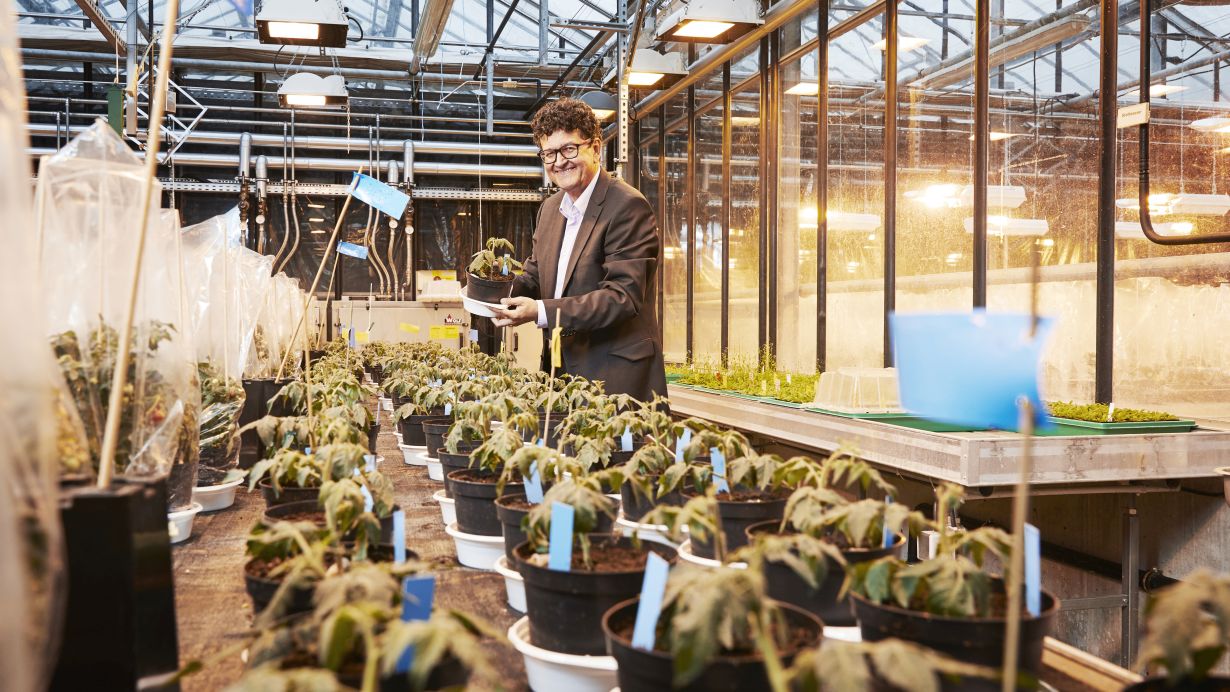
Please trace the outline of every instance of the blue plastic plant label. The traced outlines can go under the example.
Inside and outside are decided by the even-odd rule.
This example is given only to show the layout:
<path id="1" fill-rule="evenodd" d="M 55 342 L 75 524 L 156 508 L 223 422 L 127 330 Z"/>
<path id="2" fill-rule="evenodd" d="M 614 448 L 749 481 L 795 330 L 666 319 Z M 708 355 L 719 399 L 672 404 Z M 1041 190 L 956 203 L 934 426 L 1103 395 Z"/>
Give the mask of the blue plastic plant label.
<path id="1" fill-rule="evenodd" d="M 710 454 L 711 462 L 714 478 L 715 489 L 719 493 L 729 493 L 730 490 L 726 476 L 727 473 L 726 460 L 722 451 L 716 447 L 710 447 Z"/>
<path id="2" fill-rule="evenodd" d="M 977 309 L 971 313 L 917 314 L 891 314 L 890 323 L 902 406 L 909 412 L 934 421 L 1006 430 L 1017 430 L 1019 423 L 1019 399 L 1028 399 L 1033 405 L 1036 427 L 1050 427 L 1038 388 L 1038 371 L 1043 348 L 1054 326 L 1052 318 L 1039 319 L 1034 335 L 1030 336 L 1030 316 L 1022 314 L 995 314 Z"/>
<path id="3" fill-rule="evenodd" d="M 676 439 L 675 454 L 676 463 L 684 461 L 684 448 L 690 443 L 692 436 L 692 430 L 685 427 L 680 437 Z"/>
<path id="4" fill-rule="evenodd" d="M 621 434 L 621 450 L 624 452 L 632 452 L 633 438 L 630 427 L 625 427 L 625 431 Z"/>
<path id="5" fill-rule="evenodd" d="M 548 569 L 555 571 L 570 571 L 573 543 L 573 531 L 575 511 L 572 506 L 564 503 L 556 502 L 551 505 L 551 521 L 549 535 Z"/>
<path id="6" fill-rule="evenodd" d="M 337 243 L 337 253 L 365 261 L 368 257 L 368 248 L 363 246 L 343 241 Z"/>
<path id="7" fill-rule="evenodd" d="M 374 502 L 372 495 L 366 486 L 360 486 L 361 492 L 364 499 L 364 512 L 370 512 L 373 510 Z"/>
<path id="8" fill-rule="evenodd" d="M 365 468 L 367 472 L 373 472 L 377 470 L 377 458 L 375 454 L 369 454 L 365 455 L 364 454 Z"/>
<path id="9" fill-rule="evenodd" d="M 451 415 L 452 409 L 452 402 L 446 402 L 444 408 L 444 415 L 447 416 Z"/>
<path id="10" fill-rule="evenodd" d="M 507 276 L 509 272 L 509 265 L 508 256 L 509 255 L 505 254 L 501 262 L 501 274 Z"/>
<path id="11" fill-rule="evenodd" d="M 540 504 L 543 500 L 543 492 L 542 485 L 536 462 L 531 464 L 529 477 L 525 481 L 525 489 L 527 501 L 533 504 Z"/>
<path id="12" fill-rule="evenodd" d="M 353 327 L 349 327 L 347 333 L 348 346 L 353 349 L 357 347 L 357 343 L 355 335 L 355 331 Z"/>
<path id="13" fill-rule="evenodd" d="M 886 520 L 883 526 L 882 547 L 887 548 L 891 547 L 894 542 L 894 537 L 893 532 Z M 887 496 L 885 500 L 886 504 L 892 504 L 893 500 L 891 496 Z M 887 512 L 885 516 L 887 519 Z"/>
<path id="14" fill-rule="evenodd" d="M 403 510 L 398 510 L 393 513 L 393 540 L 395 556 L 395 564 L 403 564 L 406 560 L 405 527 L 405 515 Z"/>
<path id="15" fill-rule="evenodd" d="M 354 197 L 390 216 L 399 219 L 403 216 L 410 199 L 405 193 L 382 182 L 375 178 L 356 172 L 351 184 L 350 193 Z"/>
<path id="16" fill-rule="evenodd" d="M 1040 531 L 1036 526 L 1026 523 L 1024 527 L 1024 568 L 1025 600 L 1027 612 L 1036 617 L 1041 614 L 1041 550 Z"/>
<path id="17" fill-rule="evenodd" d="M 406 577 L 403 581 L 402 586 L 403 604 L 401 618 L 405 622 L 426 620 L 430 619 L 434 597 L 435 577 L 429 574 Z M 396 670 L 403 674 L 409 671 L 414 659 L 414 647 L 409 647 L 398 660 Z"/>
<path id="18" fill-rule="evenodd" d="M 670 567 L 669 563 L 655 552 L 650 552 L 646 566 L 632 638 L 632 647 L 651 651 L 654 647 L 656 627 L 660 614 Z"/>
<path id="19" fill-rule="evenodd" d="M 479 339 L 479 335 L 477 329 L 470 329 L 469 332 L 469 342 L 477 342 Z"/>

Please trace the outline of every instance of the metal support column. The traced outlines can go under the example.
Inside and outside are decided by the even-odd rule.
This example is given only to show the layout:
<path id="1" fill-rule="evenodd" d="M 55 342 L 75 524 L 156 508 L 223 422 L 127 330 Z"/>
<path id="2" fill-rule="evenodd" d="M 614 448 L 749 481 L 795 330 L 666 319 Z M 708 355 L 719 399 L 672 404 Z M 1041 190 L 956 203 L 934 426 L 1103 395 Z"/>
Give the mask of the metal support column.
<path id="1" fill-rule="evenodd" d="M 539 66 L 546 67 L 549 63 L 548 55 L 549 45 L 549 17 L 548 0 L 538 0 L 538 37 L 539 59 Z"/>
<path id="2" fill-rule="evenodd" d="M 828 91 L 829 39 L 827 29 L 820 33 L 818 45 L 817 73 L 818 81 L 817 126 L 817 166 L 816 179 L 817 219 L 816 252 L 817 262 L 817 287 L 816 372 L 824 372 L 826 365 L 827 327 L 827 214 L 818 212 L 828 208 L 828 183 L 827 166 L 829 153 L 828 140 Z M 819 0 L 818 27 L 828 27 L 830 12 L 830 0 Z"/>
<path id="3" fill-rule="evenodd" d="M 617 92 L 617 122 L 615 176 L 621 179 L 625 178 L 626 173 L 625 169 L 629 156 L 629 123 L 630 89 L 625 78 L 625 68 L 630 50 L 628 33 L 624 31 L 616 34 L 616 54 Z M 627 23 L 627 0 L 617 0 L 617 22 L 623 25 Z"/>
<path id="4" fill-rule="evenodd" d="M 723 110 L 721 156 L 722 177 L 721 188 L 722 200 L 721 223 L 722 253 L 720 303 L 720 355 L 722 367 L 727 369 L 730 331 L 730 264 L 731 258 L 730 245 L 731 199 L 732 190 L 731 177 L 732 118 L 731 111 L 733 101 L 730 91 L 731 83 L 729 62 L 722 67 L 723 87 Z"/>
<path id="5" fill-rule="evenodd" d="M 776 357 L 778 274 L 777 269 L 776 202 L 777 155 L 760 156 L 757 172 L 761 179 L 759 200 L 761 212 L 759 216 L 759 273 L 768 281 L 762 281 L 758 295 L 759 315 L 758 362 L 761 368 L 767 366 L 760 359 L 767 349 Z M 759 140 L 762 152 L 776 152 L 776 127 L 777 119 L 774 115 L 779 107 L 776 66 L 780 52 L 780 32 L 773 32 L 761 40 L 760 61 L 761 70 L 760 105 L 762 114 Z"/>
<path id="6" fill-rule="evenodd" d="M 1137 635 L 1139 624 L 1140 592 L 1139 575 L 1140 558 L 1139 553 L 1140 542 L 1137 504 L 1137 494 L 1127 494 L 1123 511 L 1121 556 L 1122 576 L 1122 587 L 1126 600 L 1122 608 L 1121 629 L 1120 664 L 1124 666 L 1130 666 L 1136 657 L 1138 644 Z"/>
<path id="7" fill-rule="evenodd" d="M 984 308 L 987 303 L 987 199 L 989 144 L 989 27 L 990 23 L 989 0 L 976 0 L 975 9 L 974 129 L 973 226 L 972 270 L 973 286 L 973 308 Z"/>
<path id="8" fill-rule="evenodd" d="M 695 192 L 696 161 L 695 96 L 695 86 L 689 86 L 686 91 L 687 97 L 686 109 L 687 119 L 687 170 L 684 189 L 686 216 L 686 255 L 685 259 L 687 280 L 686 305 L 686 360 L 690 365 L 693 361 L 694 343 L 694 317 L 696 245 L 696 215 Z M 694 55 L 694 47 L 689 46 L 690 60 Z"/>
<path id="9" fill-rule="evenodd" d="M 883 324 L 883 362 L 885 367 L 892 367 L 894 362 L 889 325 L 889 316 L 895 309 L 896 251 L 897 144 L 898 94 L 898 0 L 889 0 L 884 11 L 885 66 L 884 157 L 884 216 L 883 227 L 884 231 Z M 818 214 L 827 214 L 827 209 L 819 208 Z"/>
<path id="10" fill-rule="evenodd" d="M 1099 94 L 1100 139 L 1098 197 L 1098 228 L 1096 260 L 1095 367 L 1095 401 L 1110 404 L 1113 396 L 1114 288 L 1115 219 L 1117 143 L 1117 100 L 1114 96 L 1118 89 L 1118 0 L 1101 0 L 1101 28 L 1100 42 L 1101 56 Z"/>

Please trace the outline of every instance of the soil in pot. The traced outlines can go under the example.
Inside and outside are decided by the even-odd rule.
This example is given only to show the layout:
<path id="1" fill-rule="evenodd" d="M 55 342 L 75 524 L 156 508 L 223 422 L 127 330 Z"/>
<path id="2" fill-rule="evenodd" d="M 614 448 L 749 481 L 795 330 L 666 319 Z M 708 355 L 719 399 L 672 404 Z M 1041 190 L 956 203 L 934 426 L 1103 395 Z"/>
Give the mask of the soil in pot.
<path id="1" fill-rule="evenodd" d="M 282 582 L 280 578 L 270 578 L 270 573 L 280 565 L 282 560 L 254 560 L 247 561 L 244 566 L 244 576 L 246 590 L 253 602 L 253 612 L 258 613 L 264 610 L 273 599 Z M 311 611 L 314 588 L 301 586 L 293 589 L 287 602 L 286 615 Z"/>
<path id="2" fill-rule="evenodd" d="M 728 553 L 746 545 L 748 541 L 746 529 L 753 524 L 774 519 L 780 520 L 784 513 L 784 508 L 789 496 L 787 492 L 773 493 L 766 493 L 755 490 L 741 490 L 736 488 L 733 493 L 724 493 L 718 496 L 718 514 Z M 700 557 L 715 559 L 715 547 L 712 540 L 698 540 L 694 538 L 691 542 L 692 553 Z"/>
<path id="3" fill-rule="evenodd" d="M 631 539 L 611 534 L 590 534 L 592 571 L 585 569 L 580 545 L 574 547 L 570 572 L 555 571 L 528 562 L 533 555 L 528 542 L 520 544 L 514 551 L 516 568 L 524 579 L 532 644 L 559 653 L 586 655 L 606 655 L 607 651 L 601 623 L 602 615 L 612 606 L 639 593 L 649 551 L 655 552 L 673 563 L 677 558 L 675 549 L 659 543 L 643 542 L 637 548 Z"/>
<path id="4" fill-rule="evenodd" d="M 398 421 L 398 428 L 402 435 L 403 444 L 410 446 L 426 446 L 425 432 L 422 425 L 424 421 L 433 418 L 443 417 L 443 409 L 437 409 L 423 415 L 411 415 Z M 395 401 L 395 409 L 401 405 Z"/>
<path id="5" fill-rule="evenodd" d="M 848 597 L 838 599 L 846 572 L 840 565 L 828 559 L 826 579 L 815 590 L 789 566 L 783 563 L 766 561 L 764 568 L 766 591 L 773 599 L 791 604 L 815 614 L 828 626 L 854 626 L 856 622 Z M 899 536 L 892 547 L 872 550 L 846 548 L 843 541 L 834 541 L 849 564 L 853 564 L 876 560 L 889 555 L 899 549 L 904 539 Z M 751 525 L 746 530 L 749 541 L 753 543 L 757 534 L 777 534 L 781 524 L 780 520 L 770 520 Z"/>
<path id="6" fill-rule="evenodd" d="M 512 291 L 513 277 L 511 272 L 505 280 L 488 280 L 467 272 L 466 296 L 472 300 L 493 304 L 499 304 L 501 299 L 509 297 Z"/>
<path id="7" fill-rule="evenodd" d="M 657 649 L 650 651 L 631 648 L 631 639 L 639 603 L 637 598 L 616 605 L 604 615 L 603 626 L 611 654 L 615 657 L 619 668 L 618 676 L 620 692 L 654 692 L 673 689 L 673 658 L 669 650 Z M 689 692 L 754 692 L 771 689 L 762 657 L 755 651 L 728 651 L 707 665 L 698 678 L 688 685 L 677 689 Z M 778 603 L 788 626 L 788 641 L 778 650 L 784 666 L 791 665 L 797 652 L 820 644 L 824 625 L 811 613 L 785 603 Z"/>
<path id="8" fill-rule="evenodd" d="M 964 662 L 995 668 L 1002 668 L 1006 620 L 1004 613 L 1006 601 L 1002 579 L 993 581 L 992 609 L 996 616 L 987 618 L 962 618 L 941 616 L 899 608 L 893 605 L 873 603 L 857 594 L 852 594 L 851 598 L 863 641 L 873 642 L 892 637 L 917 643 Z M 1041 615 L 1037 617 L 1026 615 L 1022 618 L 1019 657 L 1021 671 L 1036 678 L 1041 674 L 1043 641 L 1052 629 L 1059 607 L 1059 600 L 1043 590 Z M 967 678 L 951 686 L 946 686 L 945 690 L 982 691 L 992 692 L 1001 688 L 998 680 Z"/>
<path id="9" fill-rule="evenodd" d="M 439 449 L 444 446 L 444 441 L 449 429 L 453 423 L 453 418 L 449 417 L 425 418 L 422 424 L 427 452 L 428 456 L 432 458 L 438 458 Z"/>
<path id="10" fill-rule="evenodd" d="M 502 536 L 502 528 L 496 509 L 497 487 L 498 475 L 493 473 L 468 469 L 455 470 L 447 476 L 453 488 L 458 529 L 465 533 L 487 536 Z M 520 483 L 507 483 L 504 490 L 509 493 L 523 492 L 524 486 Z"/>
<path id="11" fill-rule="evenodd" d="M 326 517 L 324 509 L 319 506 L 317 500 L 301 502 L 288 503 L 268 508 L 263 516 L 263 520 L 267 525 L 280 521 L 305 521 L 312 522 L 322 527 L 326 525 Z M 401 508 L 395 504 L 388 517 L 379 518 L 381 533 L 378 543 L 382 545 L 387 545 L 391 547 L 393 535 L 393 514 Z M 353 539 L 353 534 L 349 533 L 342 537 L 345 542 Z"/>
<path id="12" fill-rule="evenodd" d="M 441 448 L 438 453 L 445 479 L 444 484 L 446 497 L 453 497 L 451 486 L 448 476 L 452 471 L 467 469 L 470 467 L 470 453 L 479 445 L 459 445 L 457 453 L 450 453 L 445 448 Z"/>
<path id="13" fill-rule="evenodd" d="M 465 689 L 471 672 L 455 657 L 449 656 L 444 659 L 430 672 L 424 688 L 425 691 L 452 689 Z M 360 689 L 362 685 L 363 666 L 361 662 L 348 661 L 343 663 L 337 675 L 338 681 L 349 688 Z M 407 675 L 395 675 L 379 678 L 379 692 L 410 692 L 412 688 Z"/>
<path id="14" fill-rule="evenodd" d="M 256 484 L 261 491 L 268 508 L 283 504 L 308 501 L 315 503 L 319 496 L 320 488 L 303 488 L 282 486 L 280 493 L 275 490 L 271 479 L 263 478 Z"/>

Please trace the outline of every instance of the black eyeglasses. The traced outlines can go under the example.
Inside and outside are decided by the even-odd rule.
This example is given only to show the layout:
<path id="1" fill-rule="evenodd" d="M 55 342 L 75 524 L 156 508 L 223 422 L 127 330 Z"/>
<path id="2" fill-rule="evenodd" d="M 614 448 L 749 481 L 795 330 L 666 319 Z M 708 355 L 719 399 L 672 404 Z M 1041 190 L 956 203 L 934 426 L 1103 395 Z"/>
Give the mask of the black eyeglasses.
<path id="1" fill-rule="evenodd" d="M 579 155 L 580 149 L 588 144 L 587 141 L 582 143 L 570 143 L 553 150 L 541 150 L 537 153 L 540 159 L 544 164 L 554 164 L 558 156 L 562 156 L 566 160 L 573 160 Z"/>

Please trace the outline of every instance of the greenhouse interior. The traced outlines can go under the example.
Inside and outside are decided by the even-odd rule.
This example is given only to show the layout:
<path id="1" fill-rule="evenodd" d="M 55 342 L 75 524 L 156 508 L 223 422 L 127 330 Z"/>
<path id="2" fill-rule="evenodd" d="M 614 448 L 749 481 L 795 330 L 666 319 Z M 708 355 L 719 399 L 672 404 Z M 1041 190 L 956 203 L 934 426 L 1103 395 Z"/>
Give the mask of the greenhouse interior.
<path id="1" fill-rule="evenodd" d="M 427 690 L 647 691 L 1230 690 L 1230 282 L 1230 106 L 1220 67 L 1230 68 L 1230 0 L 95 0 L 15 0 L 0 13 L 0 164 L 6 168 L 0 314 L 18 328 L 0 354 L 0 690 L 374 691 Z"/>

